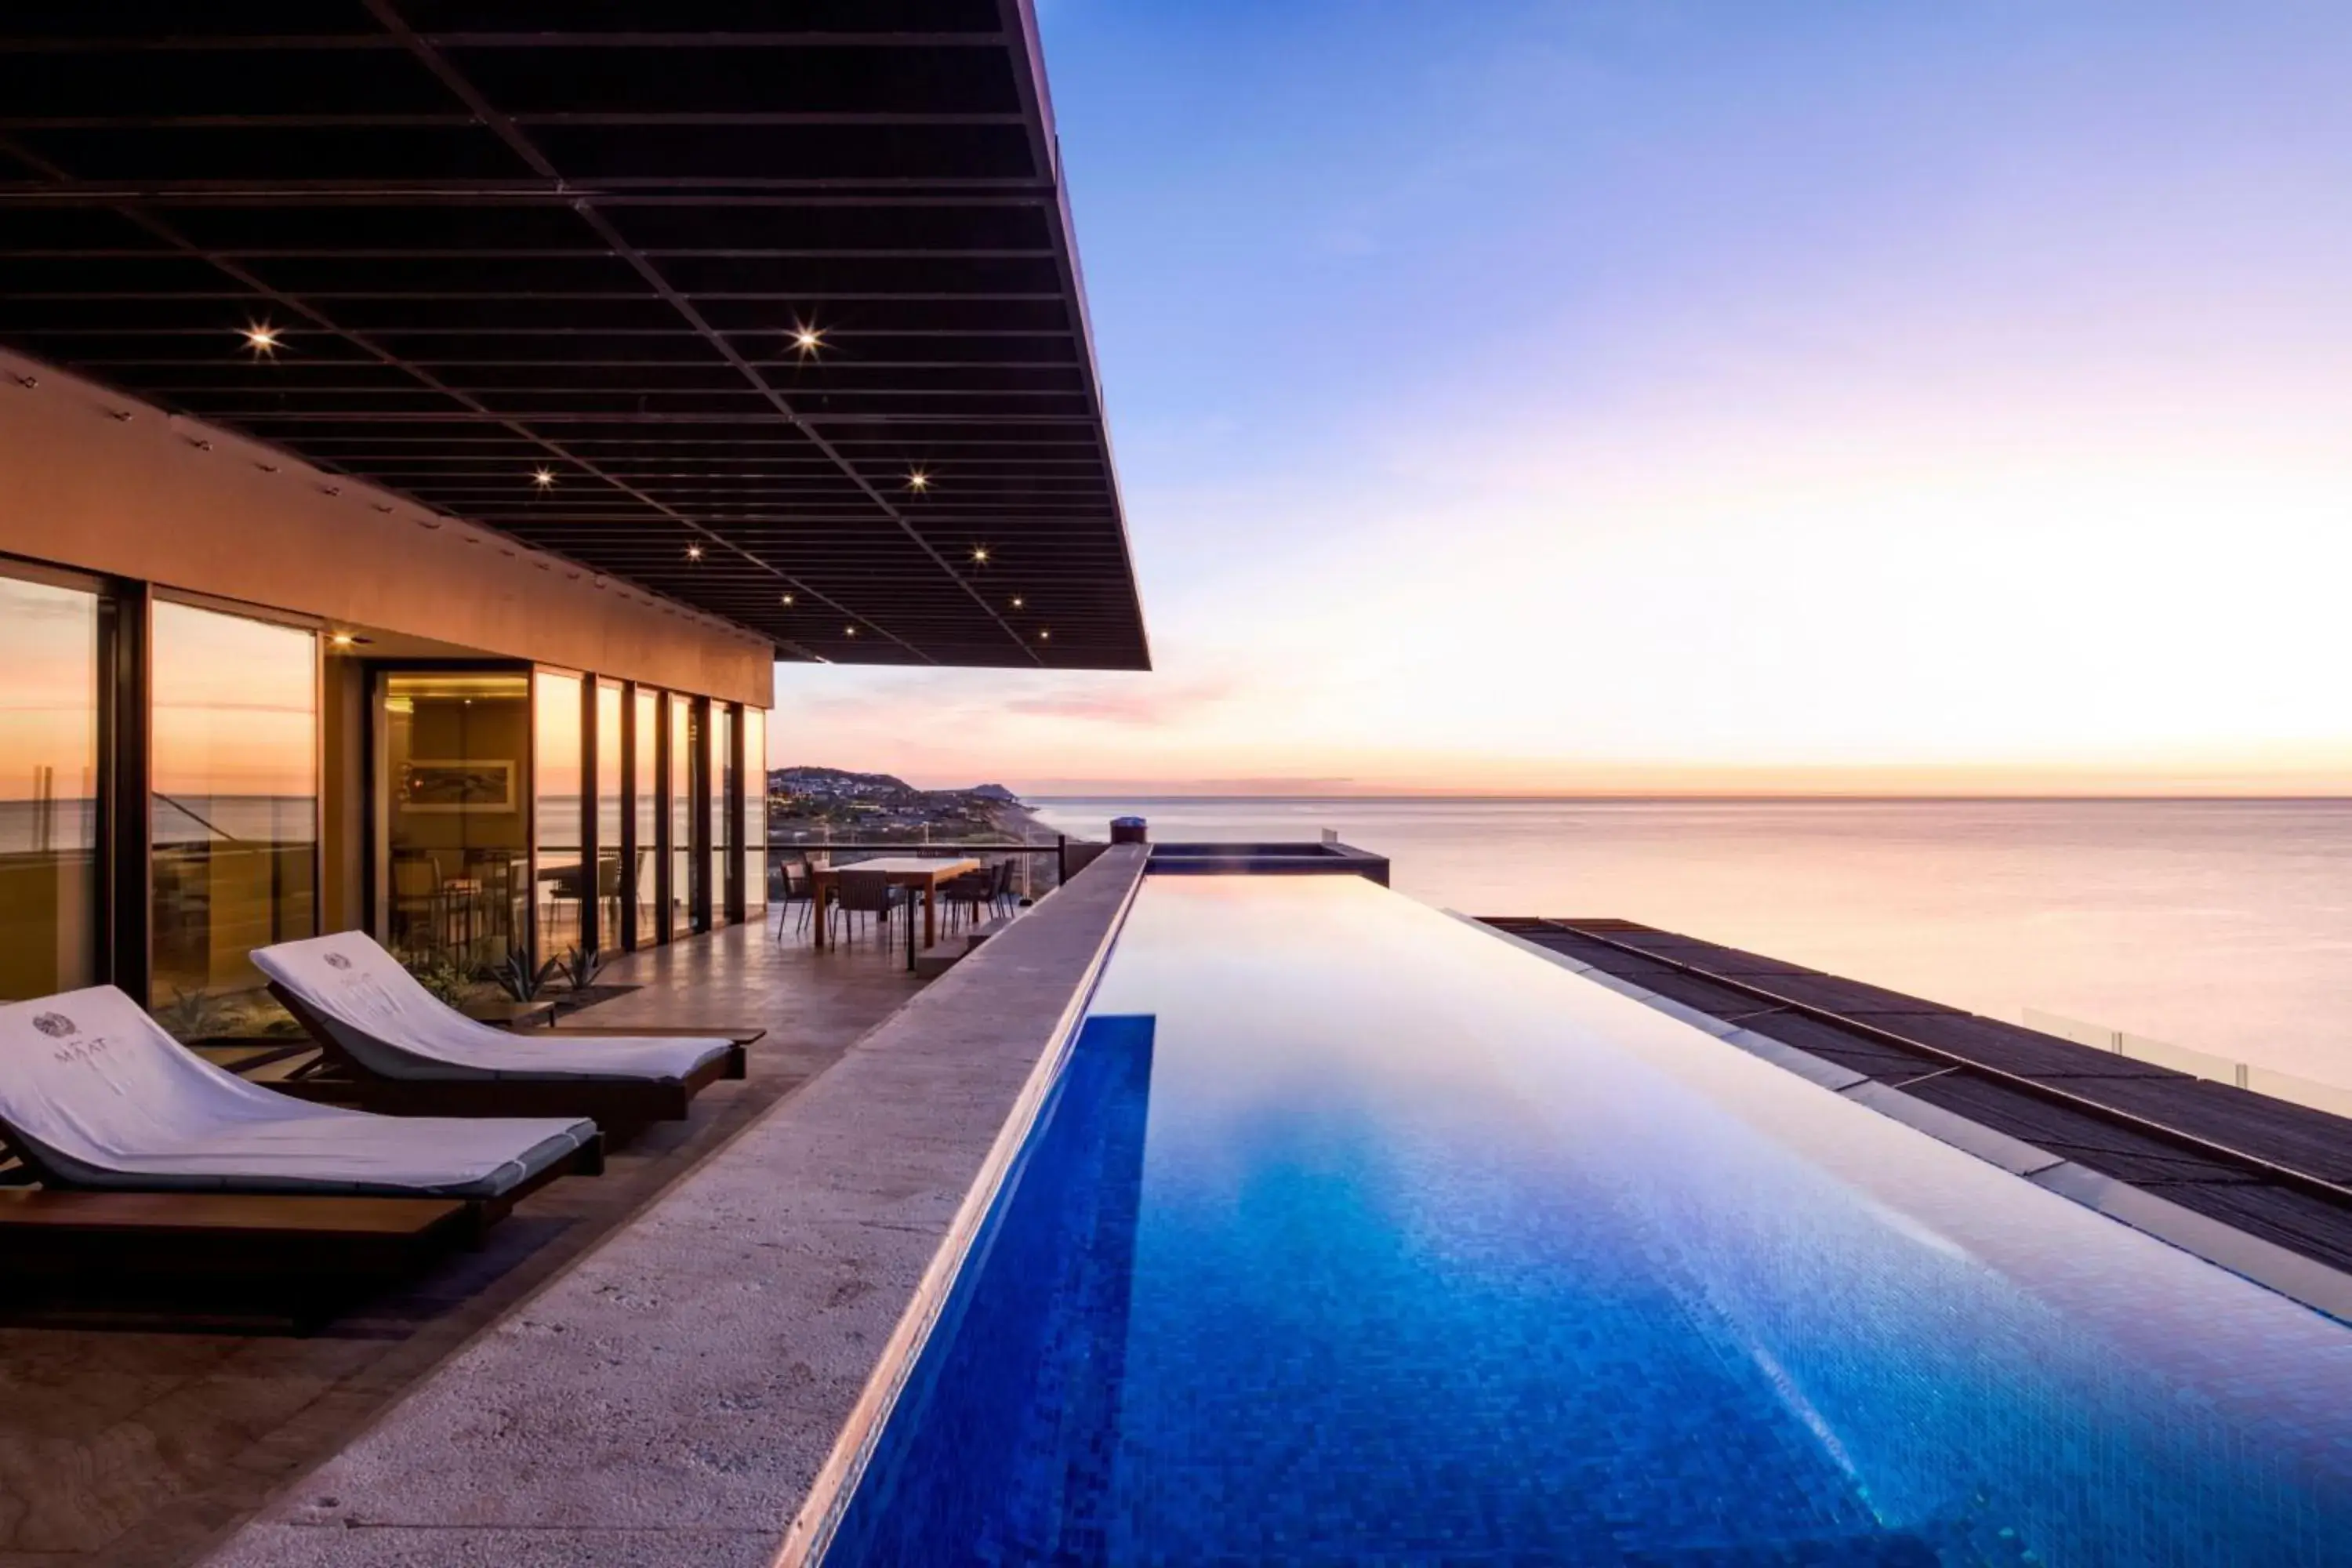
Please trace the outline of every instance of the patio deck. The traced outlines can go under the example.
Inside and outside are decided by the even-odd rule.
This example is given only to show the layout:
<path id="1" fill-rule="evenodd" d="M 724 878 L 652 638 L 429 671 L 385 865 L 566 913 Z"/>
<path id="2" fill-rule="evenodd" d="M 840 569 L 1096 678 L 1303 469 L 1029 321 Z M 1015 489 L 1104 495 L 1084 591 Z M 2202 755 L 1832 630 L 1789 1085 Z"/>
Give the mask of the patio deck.
<path id="1" fill-rule="evenodd" d="M 872 943 L 817 953 L 803 939 L 778 947 L 766 927 L 744 925 L 620 960 L 603 978 L 640 989 L 574 1016 L 581 1024 L 674 1027 L 745 1024 L 769 1030 L 751 1048 L 750 1079 L 711 1087 L 685 1122 L 657 1124 L 612 1158 L 604 1177 L 561 1182 L 522 1203 L 480 1251 L 452 1256 L 400 1293 L 377 1299 L 311 1336 L 0 1325 L 0 1568 L 153 1568 L 193 1562 L 288 1480 L 340 1450 L 400 1395 L 712 1154 L 767 1109 L 793 1093 L 921 987 L 888 946 Z"/>

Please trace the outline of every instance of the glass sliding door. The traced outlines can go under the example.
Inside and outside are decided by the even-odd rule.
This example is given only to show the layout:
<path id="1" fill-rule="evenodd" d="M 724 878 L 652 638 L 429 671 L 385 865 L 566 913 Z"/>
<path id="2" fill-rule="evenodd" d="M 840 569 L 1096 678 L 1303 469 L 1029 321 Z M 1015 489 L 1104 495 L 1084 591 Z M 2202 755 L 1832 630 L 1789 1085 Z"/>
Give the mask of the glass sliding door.
<path id="1" fill-rule="evenodd" d="M 243 1007 L 268 1008 L 261 977 L 246 957 L 255 948 L 316 934 L 319 734 L 318 653 L 315 633 L 306 630 L 159 599 L 152 617 L 152 1001 L 168 1026 L 186 1036 L 235 1028 Z"/>
<path id="2" fill-rule="evenodd" d="M 582 910 L 586 885 L 582 860 L 583 776 L 583 678 L 560 671 L 538 670 L 532 677 L 533 732 L 532 737 L 534 953 L 540 963 L 581 944 L 583 937 Z"/>
<path id="3" fill-rule="evenodd" d="M 595 775 L 596 867 L 595 884 L 596 913 L 594 937 L 597 946 L 611 952 L 620 950 L 625 762 L 623 752 L 623 718 L 625 692 L 617 681 L 599 680 L 596 690 Z"/>
<path id="4" fill-rule="evenodd" d="M 661 733 L 658 698 L 655 692 L 640 688 L 633 693 L 633 752 L 631 767 L 634 786 L 633 816 L 635 845 L 632 882 L 635 903 L 634 938 L 640 946 L 659 941 L 666 931 L 659 902 L 659 832 L 662 800 L 659 764 Z"/>
<path id="5" fill-rule="evenodd" d="M 667 786 L 671 828 L 671 868 L 667 931 L 672 938 L 688 934 L 692 928 L 694 874 L 694 795 L 699 773 L 693 763 L 696 734 L 691 700 L 677 693 L 667 695 L 670 742 Z"/>
<path id="6" fill-rule="evenodd" d="M 711 928 L 725 923 L 729 918 L 729 885 L 726 874 L 730 853 L 734 847 L 732 814 L 727 809 L 735 774 L 730 739 L 730 715 L 728 705 L 713 700 L 707 704 L 709 731 L 708 763 L 709 806 L 709 911 Z"/>
<path id="7" fill-rule="evenodd" d="M 32 999 L 96 983 L 100 899 L 98 842 L 100 605 L 95 593 L 0 576 L 0 1002 Z"/>
<path id="8" fill-rule="evenodd" d="M 380 792 L 384 851 L 379 862 L 375 929 L 387 946 L 403 956 L 443 959 L 470 973 L 529 944 L 530 897 L 527 772 L 531 733 L 530 678 L 519 670 L 387 672 L 379 678 L 383 718 Z"/>
<path id="9" fill-rule="evenodd" d="M 767 822 L 767 769 L 765 742 L 767 712 L 747 706 L 742 711 L 743 737 L 743 839 L 744 854 L 743 895 L 747 920 L 761 920 L 770 896 Z"/>

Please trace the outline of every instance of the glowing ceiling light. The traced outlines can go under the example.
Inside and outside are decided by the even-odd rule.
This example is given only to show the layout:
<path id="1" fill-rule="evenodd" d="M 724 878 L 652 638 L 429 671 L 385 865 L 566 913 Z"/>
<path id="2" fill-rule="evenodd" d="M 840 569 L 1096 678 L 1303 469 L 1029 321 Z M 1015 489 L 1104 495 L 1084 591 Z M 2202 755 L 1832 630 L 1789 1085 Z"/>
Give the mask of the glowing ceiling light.
<path id="1" fill-rule="evenodd" d="M 857 634 L 857 629 L 855 626 L 851 626 L 845 628 L 845 636 L 850 637 L 855 637 Z"/>
<path id="2" fill-rule="evenodd" d="M 971 560 L 976 563 L 986 564 L 991 555 L 987 548 L 983 546 L 975 546 L 971 552 Z"/>
<path id="3" fill-rule="evenodd" d="M 1025 602 L 1024 598 L 1019 596 L 1014 596 L 1010 600 L 1011 607 L 1017 610 L 1023 608 Z"/>
<path id="4" fill-rule="evenodd" d="M 331 644 L 337 647 L 350 647 L 355 646 L 356 638 L 350 633 L 335 633 L 331 636 Z"/>
<path id="5" fill-rule="evenodd" d="M 781 604 L 786 607 L 791 607 L 794 603 L 794 595 L 788 593 L 781 595 Z"/>
<path id="6" fill-rule="evenodd" d="M 699 561 L 703 558 L 704 552 L 703 547 L 698 544 L 691 544 L 687 547 L 686 552 L 687 558 L 690 561 Z"/>
<path id="7" fill-rule="evenodd" d="M 812 357 L 825 346 L 822 330 L 809 324 L 796 324 L 791 341 L 802 358 Z"/>
<path id="8" fill-rule="evenodd" d="M 1040 641 L 1050 640 L 1051 635 L 1050 629 L 1041 629 L 1038 634 L 1038 637 Z"/>
<path id="9" fill-rule="evenodd" d="M 247 346 L 259 355 L 272 354 L 280 344 L 278 331 L 267 321 L 249 324 L 244 331 Z"/>
<path id="10" fill-rule="evenodd" d="M 907 485 L 909 489 L 919 493 L 925 491 L 929 488 L 930 480 L 925 469 L 918 468 L 910 471 L 908 477 Z"/>
<path id="11" fill-rule="evenodd" d="M 532 475 L 532 482 L 541 489 L 551 488 L 556 483 L 556 475 L 551 468 L 541 467 L 535 469 Z"/>

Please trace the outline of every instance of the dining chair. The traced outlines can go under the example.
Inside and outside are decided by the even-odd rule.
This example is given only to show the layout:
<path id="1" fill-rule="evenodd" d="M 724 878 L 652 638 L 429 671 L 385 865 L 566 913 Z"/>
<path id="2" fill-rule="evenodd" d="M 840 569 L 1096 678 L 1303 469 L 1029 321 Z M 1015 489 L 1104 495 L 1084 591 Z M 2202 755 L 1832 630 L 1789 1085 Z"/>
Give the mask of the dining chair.
<path id="1" fill-rule="evenodd" d="M 946 902 L 951 926 L 960 921 L 967 923 L 977 922 L 982 910 L 992 902 L 997 879 L 994 871 L 982 868 L 944 879 L 940 885 L 940 895 Z"/>
<path id="2" fill-rule="evenodd" d="M 402 856 L 392 862 L 394 925 L 404 945 L 412 949 L 437 944 L 440 880 L 436 861 L 430 856 Z"/>
<path id="3" fill-rule="evenodd" d="M 868 917 L 868 923 L 878 923 L 878 933 L 887 936 L 893 913 L 907 908 L 904 889 L 890 882 L 886 873 L 845 869 L 837 873 L 835 896 L 831 908 L 831 917 L 856 928 L 858 916 Z M 839 941 L 837 927 L 835 940 Z"/>
<path id="4" fill-rule="evenodd" d="M 779 859 L 771 900 L 778 909 L 775 936 L 779 945 L 782 942 L 788 921 L 793 920 L 792 908 L 796 902 L 800 907 L 794 931 L 805 930 L 809 922 L 813 905 L 813 878 L 809 868 L 797 858 Z"/>

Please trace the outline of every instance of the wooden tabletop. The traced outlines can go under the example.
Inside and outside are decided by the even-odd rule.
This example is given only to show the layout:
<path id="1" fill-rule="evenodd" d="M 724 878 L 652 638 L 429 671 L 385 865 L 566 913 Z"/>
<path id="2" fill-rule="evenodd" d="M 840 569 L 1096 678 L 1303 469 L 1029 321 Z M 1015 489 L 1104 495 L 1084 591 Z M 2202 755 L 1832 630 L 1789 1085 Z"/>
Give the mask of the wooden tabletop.
<path id="1" fill-rule="evenodd" d="M 877 858 L 849 864 L 818 868 L 816 876 L 837 875 L 845 871 L 879 872 L 896 879 L 937 878 L 978 868 L 980 862 L 968 858 L 949 859 L 903 856 Z"/>

